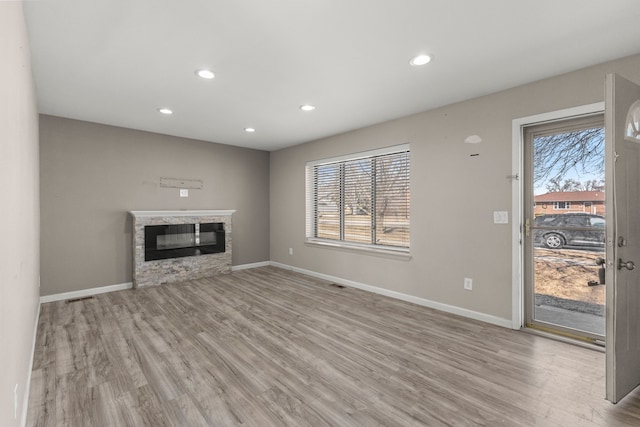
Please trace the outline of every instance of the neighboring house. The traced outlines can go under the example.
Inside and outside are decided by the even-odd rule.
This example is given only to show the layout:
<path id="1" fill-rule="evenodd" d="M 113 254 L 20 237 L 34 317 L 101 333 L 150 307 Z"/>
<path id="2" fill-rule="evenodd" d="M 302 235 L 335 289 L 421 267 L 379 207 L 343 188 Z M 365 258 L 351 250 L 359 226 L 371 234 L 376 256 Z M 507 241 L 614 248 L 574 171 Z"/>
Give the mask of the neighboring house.
<path id="1" fill-rule="evenodd" d="M 534 216 L 552 213 L 558 213 L 581 212 L 600 215 L 605 215 L 605 193 L 602 191 L 569 191 L 565 192 L 552 192 L 540 195 L 534 196 Z"/>

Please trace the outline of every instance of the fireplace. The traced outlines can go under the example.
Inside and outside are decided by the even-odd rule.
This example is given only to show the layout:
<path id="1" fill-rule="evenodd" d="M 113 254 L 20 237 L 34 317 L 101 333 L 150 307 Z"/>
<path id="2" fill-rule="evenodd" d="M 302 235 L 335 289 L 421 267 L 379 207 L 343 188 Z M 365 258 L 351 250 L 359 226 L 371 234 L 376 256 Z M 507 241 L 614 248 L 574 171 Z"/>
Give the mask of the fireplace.
<path id="1" fill-rule="evenodd" d="M 144 227 L 145 235 L 145 261 L 159 260 L 225 252 L 225 237 L 224 222 L 210 223 L 148 225 Z"/>
<path id="2" fill-rule="evenodd" d="M 231 272 L 232 260 L 232 215 L 235 210 L 190 210 L 170 211 L 130 211 L 133 221 L 132 239 L 133 247 L 133 284 L 135 288 L 182 282 Z"/>

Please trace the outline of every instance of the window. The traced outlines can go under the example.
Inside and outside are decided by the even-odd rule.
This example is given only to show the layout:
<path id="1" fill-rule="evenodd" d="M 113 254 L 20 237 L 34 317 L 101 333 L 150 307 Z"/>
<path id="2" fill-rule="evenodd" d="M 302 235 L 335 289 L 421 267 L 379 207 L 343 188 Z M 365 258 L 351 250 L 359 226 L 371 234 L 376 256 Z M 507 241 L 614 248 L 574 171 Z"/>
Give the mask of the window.
<path id="1" fill-rule="evenodd" d="M 306 169 L 307 223 L 307 241 L 331 242 L 345 246 L 362 246 L 405 251 L 409 250 L 410 198 L 409 181 L 410 173 L 410 154 L 408 144 L 338 158 L 328 159 L 307 163 Z"/>
<path id="2" fill-rule="evenodd" d="M 564 225 L 568 227 L 587 227 L 588 225 L 588 218 L 585 216 L 574 216 L 566 215 L 567 217 L 565 222 Z"/>
<path id="3" fill-rule="evenodd" d="M 569 202 L 554 202 L 554 209 L 557 210 L 566 210 L 571 209 L 571 203 Z"/>

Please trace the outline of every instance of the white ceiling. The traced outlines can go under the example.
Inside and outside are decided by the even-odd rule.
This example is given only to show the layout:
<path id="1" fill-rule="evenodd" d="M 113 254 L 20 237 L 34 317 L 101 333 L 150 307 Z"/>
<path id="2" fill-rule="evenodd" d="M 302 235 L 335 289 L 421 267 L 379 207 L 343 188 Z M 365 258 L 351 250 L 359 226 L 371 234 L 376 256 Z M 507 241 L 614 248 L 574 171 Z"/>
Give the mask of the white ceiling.
<path id="1" fill-rule="evenodd" d="M 25 7 L 40 113 L 265 150 L 274 150 L 438 107 L 595 64 L 640 52 L 640 10 L 638 0 L 181 0 L 26 0 Z M 409 66 L 410 57 L 422 52 L 433 53 L 434 61 L 420 68 Z M 194 70 L 205 67 L 215 71 L 215 79 L 208 81 L 195 77 Z M 309 102 L 318 108 L 312 112 L 302 112 L 298 106 Z M 170 116 L 160 115 L 156 108 L 167 106 L 176 112 Z M 244 127 L 257 128 L 254 134 L 245 133 Z"/>

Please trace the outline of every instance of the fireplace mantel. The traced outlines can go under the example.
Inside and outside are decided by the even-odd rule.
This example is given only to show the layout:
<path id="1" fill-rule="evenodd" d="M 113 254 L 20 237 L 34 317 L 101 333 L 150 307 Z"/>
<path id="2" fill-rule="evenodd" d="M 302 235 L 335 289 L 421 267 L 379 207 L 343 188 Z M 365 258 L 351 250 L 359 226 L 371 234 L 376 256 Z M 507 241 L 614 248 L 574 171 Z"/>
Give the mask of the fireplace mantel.
<path id="1" fill-rule="evenodd" d="M 133 218 L 133 284 L 135 288 L 187 281 L 231 272 L 232 258 L 232 215 L 236 210 L 167 210 L 145 211 L 128 211 Z M 188 224 L 204 224 L 206 223 L 223 223 L 225 236 L 224 241 L 224 252 L 203 254 L 196 256 L 191 256 L 145 261 L 145 226 Z"/>
<path id="2" fill-rule="evenodd" d="M 236 210 L 158 210 L 156 211 L 129 211 L 130 214 L 135 217 L 165 217 L 188 216 L 231 216 Z"/>

